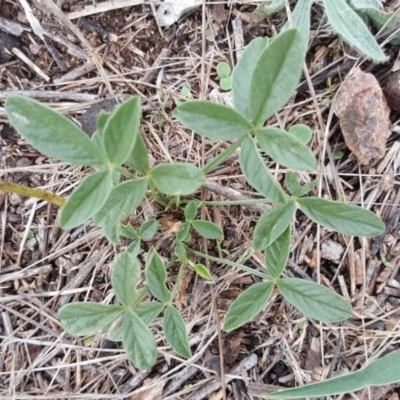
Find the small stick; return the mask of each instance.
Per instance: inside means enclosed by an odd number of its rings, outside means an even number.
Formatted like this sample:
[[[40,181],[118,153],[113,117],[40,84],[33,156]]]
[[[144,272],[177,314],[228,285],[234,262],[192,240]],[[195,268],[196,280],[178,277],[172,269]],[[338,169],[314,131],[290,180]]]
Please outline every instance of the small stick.
[[[219,354],[220,366],[220,373],[222,393],[223,400],[226,400],[226,392],[225,369],[224,358],[223,343],[221,325],[218,310],[215,294],[213,286],[210,286],[210,289],[212,300],[214,312],[214,317],[217,329],[218,335]]]
[[[67,16],[70,20],[77,19],[82,17],[100,13],[121,8],[130,7],[136,5],[143,4],[145,0],[109,0],[93,5],[85,6],[83,9],[75,12],[68,13]]]
[[[58,83],[73,82],[78,78],[96,69],[96,65],[93,61],[89,61],[83,65],[69,72],[57,79],[53,80],[53,83]],[[97,95],[95,95],[95,98],[97,98]]]
[[[31,29],[30,28],[18,23],[11,21],[8,20],[2,17],[0,17],[0,29],[6,32],[15,36],[19,36],[25,31],[31,31]]]
[[[51,81],[49,76],[48,76],[37,66],[27,57],[25,55],[23,52],[16,48],[12,48],[12,52],[22,61],[38,75],[47,82]]]
[[[96,100],[98,96],[94,94],[83,93],[71,92],[36,90],[7,90],[3,91],[0,91],[0,100],[4,100],[11,95],[21,95],[41,100],[65,100],[82,101],[84,102]]]
[[[161,52],[155,61],[152,67],[152,69],[146,72],[142,81],[142,82],[147,83],[149,83],[155,79],[159,71],[165,62],[170,53],[170,49],[168,48],[162,48]]]
[[[46,265],[34,268],[25,268],[21,270],[1,275],[0,278],[0,283],[17,280],[26,278],[38,275],[44,275],[51,272],[53,268],[51,264]]]
[[[236,17],[232,22],[232,26],[234,39],[236,55],[236,60],[237,62],[240,58],[244,50],[244,37],[243,32],[242,21],[240,18]]]
[[[108,31],[104,28],[84,18],[80,18],[78,21],[79,25],[85,29],[92,32],[96,32],[102,39],[103,40],[108,40],[112,42],[116,42],[118,39],[117,35]]]

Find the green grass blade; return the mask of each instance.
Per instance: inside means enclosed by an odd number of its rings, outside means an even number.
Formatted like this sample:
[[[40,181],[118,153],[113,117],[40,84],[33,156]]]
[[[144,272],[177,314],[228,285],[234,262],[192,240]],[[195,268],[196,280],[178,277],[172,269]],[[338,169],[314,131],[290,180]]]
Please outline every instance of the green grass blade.
[[[329,379],[320,382],[307,385],[297,388],[284,390],[266,394],[266,399],[298,399],[308,397],[316,397],[321,398],[325,396],[337,395],[345,393],[350,393],[364,388],[368,386],[375,386],[386,385],[400,381],[400,350],[396,350],[372,362],[367,366],[355,372]]]

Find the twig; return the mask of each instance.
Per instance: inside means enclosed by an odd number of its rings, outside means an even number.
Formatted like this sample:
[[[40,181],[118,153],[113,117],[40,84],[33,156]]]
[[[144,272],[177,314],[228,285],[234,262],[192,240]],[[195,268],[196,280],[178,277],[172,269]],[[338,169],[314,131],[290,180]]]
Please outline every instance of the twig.
[[[165,64],[166,60],[170,53],[170,48],[163,48],[154,63],[151,69],[146,72],[144,76],[142,81],[145,83],[149,83],[154,80],[162,66]]]
[[[219,355],[220,363],[220,374],[223,400],[226,400],[226,391],[225,370],[224,357],[223,344],[222,333],[220,319],[218,312],[218,308],[216,300],[213,286],[211,284],[210,289],[214,312],[214,316],[218,334]]]
[[[145,3],[144,0],[108,0],[94,5],[90,5],[86,6],[81,10],[74,12],[68,13],[67,16],[70,20],[77,19],[83,17],[108,11],[123,8],[129,7]]]
[[[53,270],[53,266],[49,264],[46,265],[34,268],[25,268],[19,271],[8,273],[9,274],[0,275],[0,283],[17,280],[39,275],[44,275],[49,273]]]
[[[116,42],[118,38],[115,34],[110,32],[104,28],[84,18],[80,18],[78,21],[79,25],[85,29],[92,32],[96,32],[102,39],[103,40],[108,40],[112,42]]]
[[[48,76],[37,66],[20,50],[14,47],[11,51],[23,62],[38,75],[47,82],[51,81],[49,76]]]
[[[228,373],[230,374],[226,376],[225,382],[228,383],[235,378],[233,375],[243,375],[247,371],[256,366],[258,360],[256,354],[253,353],[248,357],[243,360]],[[200,400],[205,398],[217,390],[221,387],[221,383],[219,379],[213,379],[210,383],[205,386],[207,387],[202,387],[197,391],[191,394],[186,400]],[[238,377],[236,376],[236,380]]]
[[[97,95],[85,93],[67,92],[58,91],[32,90],[6,90],[4,91],[0,91],[0,101],[5,99],[11,95],[21,95],[41,100],[67,100],[78,101],[83,102],[96,100],[98,97]]]
[[[251,200],[247,197],[243,196],[240,192],[233,189],[229,187],[223,186],[207,178],[204,184],[203,183],[203,188],[207,189],[230,200],[238,201],[247,200]],[[247,204],[244,206],[252,209],[256,210],[261,213],[265,213],[264,212],[271,207],[266,204]]]
[[[96,69],[96,65],[93,61],[89,61],[83,65],[67,73],[59,78],[55,79],[53,82],[57,84],[68,82],[73,82],[78,78],[79,78]]]
[[[7,20],[7,19],[0,17],[0,29],[6,32],[15,36],[19,36],[25,31],[31,31],[31,29],[30,28],[16,22]]]

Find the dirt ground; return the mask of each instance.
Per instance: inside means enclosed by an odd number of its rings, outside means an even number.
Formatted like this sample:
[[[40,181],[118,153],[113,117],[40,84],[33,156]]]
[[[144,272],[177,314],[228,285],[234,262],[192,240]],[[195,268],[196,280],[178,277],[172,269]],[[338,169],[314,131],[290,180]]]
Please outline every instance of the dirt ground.
[[[84,300],[113,302],[109,273],[115,255],[130,243],[126,240],[114,247],[105,240],[101,230],[90,222],[79,228],[64,232],[58,227],[59,209],[45,202],[18,195],[0,192],[0,311],[0,399],[185,399],[261,399],[264,393],[283,387],[292,387],[357,370],[368,361],[399,348],[400,308],[400,189],[400,134],[399,111],[390,110],[391,132],[383,156],[362,166],[346,145],[331,106],[337,92],[349,72],[357,66],[375,76],[383,88],[398,57],[399,47],[384,46],[391,61],[380,65],[361,58],[330,29],[319,3],[312,11],[312,29],[306,64],[312,86],[303,78],[292,101],[268,124],[308,124],[313,130],[312,148],[326,171],[313,194],[369,207],[387,223],[384,236],[372,239],[351,238],[320,228],[299,214],[293,229],[293,245],[286,275],[316,280],[345,297],[355,310],[352,319],[339,324],[321,324],[304,317],[276,293],[267,308],[250,323],[228,335],[218,327],[233,300],[256,279],[227,265],[208,264],[215,281],[211,285],[188,271],[177,304],[184,316],[194,357],[189,360],[180,359],[165,342],[158,319],[152,328],[156,336],[159,351],[157,364],[148,371],[137,371],[119,346],[97,335],[87,340],[64,334],[56,313],[63,304]],[[270,36],[279,31],[287,18],[284,11],[260,20],[253,16],[259,2],[214,2],[190,11],[169,27],[159,27],[154,12],[158,4],[147,1],[130,7],[105,11],[70,21],[79,32],[72,31],[66,21],[48,11],[43,0],[29,2],[43,30],[46,43],[32,29],[20,1],[0,0],[0,18],[19,24],[12,29],[23,28],[18,37],[0,31],[0,179],[52,191],[66,197],[89,171],[49,159],[33,150],[9,125],[2,104],[10,91],[36,98],[60,111],[90,132],[97,114],[95,104],[106,98],[125,99],[134,94],[141,96],[144,110],[142,131],[153,162],[192,161],[201,165],[220,150],[219,144],[210,144],[182,127],[172,116],[176,100],[182,99],[181,88],[190,83],[190,98],[211,98],[220,90],[215,66],[222,60],[234,65],[241,52],[234,35],[239,34],[245,45],[258,36]],[[258,208],[226,206],[202,210],[202,218],[214,221],[224,229],[224,239],[217,248],[214,242],[193,239],[199,249],[237,262],[251,253],[251,233],[261,213]],[[213,200],[257,198],[241,173],[236,154],[208,176],[199,198]],[[400,383],[331,398],[343,399],[399,400]],[[146,219],[161,216],[159,207],[148,200],[131,219],[138,227]],[[144,243],[143,254],[155,244],[164,258],[171,257],[170,242],[161,231],[153,241]],[[59,0],[64,16],[93,5],[92,0]],[[158,221],[165,228],[183,216],[171,209]],[[266,159],[275,176],[282,182],[286,170]],[[103,68],[96,66],[88,47],[95,49]],[[246,259],[246,265],[257,268],[259,261],[256,256]],[[173,268],[168,278],[173,282],[176,272]],[[221,372],[225,374],[226,386],[221,385]],[[303,173],[305,183],[314,177]],[[220,368],[220,357],[224,358],[224,372]],[[396,7],[395,1],[386,3],[386,7]]]

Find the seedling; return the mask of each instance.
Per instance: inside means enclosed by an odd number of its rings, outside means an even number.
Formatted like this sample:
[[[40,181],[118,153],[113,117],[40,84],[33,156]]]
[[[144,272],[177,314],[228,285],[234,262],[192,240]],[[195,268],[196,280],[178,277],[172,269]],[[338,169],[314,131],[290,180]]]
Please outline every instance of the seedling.
[[[224,62],[220,62],[217,66],[217,73],[220,79],[220,85],[221,89],[226,90],[231,90],[232,86],[231,72],[231,68],[228,63]]]
[[[185,268],[191,268],[206,279],[212,279],[212,274],[198,260],[209,260],[231,266],[259,277],[259,282],[246,289],[232,304],[225,318],[224,330],[229,332],[252,320],[270,301],[274,288],[290,303],[311,319],[333,323],[352,317],[352,309],[345,299],[318,283],[282,276],[290,254],[293,224],[298,209],[314,222],[346,235],[377,236],[384,232],[384,223],[371,212],[359,207],[307,195],[317,185],[317,180],[304,185],[300,184],[297,170],[306,170],[318,174],[321,168],[308,145],[313,134],[306,125],[294,125],[288,130],[265,126],[265,122],[287,103],[293,94],[300,78],[306,50],[305,43],[300,31],[289,29],[272,40],[257,38],[248,45],[232,73],[233,108],[206,101],[186,101],[177,107],[174,114],[179,122],[208,139],[229,141],[229,146],[201,169],[191,163],[170,163],[151,166],[144,141],[139,130],[141,111],[139,97],[133,97],[117,107],[111,114],[103,113],[99,116],[96,132],[91,139],[67,118],[33,100],[18,96],[8,96],[5,106],[9,121],[27,141],[46,155],[72,164],[90,166],[93,170],[72,193],[62,208],[60,222],[64,230],[77,227],[89,219],[102,228],[109,241],[118,245],[121,235],[133,240],[130,247],[116,256],[112,272],[112,285],[118,304],[101,304],[90,302],[67,304],[58,311],[62,324],[68,333],[83,337],[101,331],[111,340],[121,341],[130,360],[140,369],[150,368],[157,360],[156,342],[149,326],[163,312],[163,333],[170,346],[182,357],[191,357],[191,351],[183,318],[173,304]],[[239,163],[246,180],[262,197],[258,202],[269,203],[270,207],[260,218],[253,232],[252,243],[254,250],[264,254],[265,264],[262,270],[200,252],[191,246],[191,238],[195,233],[211,240],[220,239],[223,230],[212,222],[197,220],[199,207],[247,203],[243,202],[201,202],[193,196],[204,183],[205,175],[224,162],[236,149],[240,149]],[[142,271],[137,257],[142,241],[150,240],[157,233],[158,223],[154,220],[146,221],[138,230],[124,222],[147,197],[152,197],[163,207],[169,204],[183,205],[184,220],[173,229],[173,256],[165,265],[155,248],[151,248],[145,259],[145,283],[141,283]],[[262,153],[291,171],[284,176],[287,193],[266,167]],[[373,380],[372,364],[354,377],[363,376],[362,385],[381,383],[393,378]],[[400,366],[400,352],[395,352],[375,363],[387,367],[386,359]],[[177,278],[166,285],[168,270],[172,265],[180,267]],[[336,393],[327,388],[325,394]]]
[[[185,83],[182,87],[180,93],[180,95],[184,98],[189,98],[191,90],[191,86],[189,83]],[[178,107],[183,101],[178,99],[175,102],[175,103]]]

